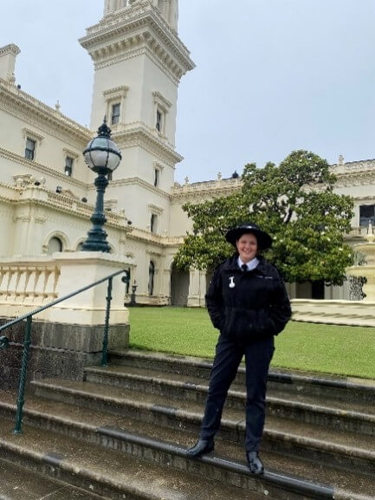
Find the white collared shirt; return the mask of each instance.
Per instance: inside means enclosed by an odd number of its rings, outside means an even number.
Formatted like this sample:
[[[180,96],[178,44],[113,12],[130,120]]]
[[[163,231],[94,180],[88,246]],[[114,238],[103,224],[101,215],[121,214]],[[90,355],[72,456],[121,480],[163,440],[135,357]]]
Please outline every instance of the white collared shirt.
[[[253,259],[246,263],[242,262],[241,258],[239,256],[238,259],[238,265],[241,270],[243,264],[245,264],[247,266],[247,270],[250,271],[256,268],[259,263],[259,261],[256,256],[254,259],[253,257]]]

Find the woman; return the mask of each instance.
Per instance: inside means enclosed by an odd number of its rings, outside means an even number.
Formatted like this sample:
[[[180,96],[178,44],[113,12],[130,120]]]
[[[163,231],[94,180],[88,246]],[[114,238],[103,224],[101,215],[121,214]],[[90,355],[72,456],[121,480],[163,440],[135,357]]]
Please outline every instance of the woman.
[[[236,253],[216,268],[206,296],[207,307],[212,323],[220,332],[210,378],[209,390],[198,443],[187,451],[188,457],[199,457],[214,450],[214,437],[219,428],[224,404],[228,390],[236,375],[241,359],[245,354],[247,395],[246,404],[246,430],[245,445],[247,462],[251,473],[260,475],[265,471],[258,454],[265,418],[265,403],[267,376],[274,349],[274,336],[283,330],[291,315],[290,303],[282,280],[277,270],[258,253],[272,246],[272,238],[253,223],[247,223],[229,230],[225,238],[237,249]]]

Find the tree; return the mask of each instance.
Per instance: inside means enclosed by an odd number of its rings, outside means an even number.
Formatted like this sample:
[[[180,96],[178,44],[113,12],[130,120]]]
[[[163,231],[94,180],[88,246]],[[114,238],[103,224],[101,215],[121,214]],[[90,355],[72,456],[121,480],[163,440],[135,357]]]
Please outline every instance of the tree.
[[[233,253],[233,247],[225,241],[224,236],[228,228],[249,220],[256,223],[273,236],[273,246],[267,253],[267,258],[276,265],[286,281],[295,282],[322,280],[335,285],[341,285],[345,278],[345,268],[353,264],[353,253],[350,247],[344,243],[344,234],[350,231],[350,222],[353,215],[353,203],[351,197],[333,193],[336,177],[331,173],[327,161],[308,151],[300,150],[293,152],[277,166],[269,162],[262,168],[257,168],[255,164],[247,164],[242,174],[242,188],[229,196],[216,199],[197,204],[186,204],[183,208],[193,221],[193,231],[186,236],[183,244],[175,255],[175,264],[180,268],[211,269],[221,261]]]

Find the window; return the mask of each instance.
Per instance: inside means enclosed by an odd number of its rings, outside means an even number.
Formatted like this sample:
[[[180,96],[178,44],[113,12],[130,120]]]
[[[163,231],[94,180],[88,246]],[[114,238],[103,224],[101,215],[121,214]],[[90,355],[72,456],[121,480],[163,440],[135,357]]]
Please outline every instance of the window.
[[[155,266],[153,262],[154,261],[150,261],[149,268],[149,275],[148,292],[150,296],[153,295],[154,291],[154,284],[155,270]]]
[[[149,204],[148,206],[149,212],[149,222],[150,220],[149,226],[148,226],[151,233],[158,233],[160,229],[160,221],[159,216],[161,216],[163,212],[163,209],[158,206],[153,204]]]
[[[156,91],[157,92],[153,92],[154,104],[154,118],[155,122],[154,125],[156,129],[160,134],[165,135],[166,131],[166,117],[168,112],[172,105],[171,102],[164,98],[160,93]]]
[[[375,205],[363,205],[359,207],[360,209],[360,226],[364,226],[367,227],[371,221],[371,225],[375,225]]]
[[[32,161],[36,159],[38,149],[41,145],[44,137],[40,135],[33,130],[27,128],[23,128],[22,130],[25,143],[25,149],[24,154],[25,158]]]
[[[163,119],[163,114],[161,110],[159,109],[157,109],[156,116],[156,124],[155,126],[159,133],[162,133]]]
[[[34,160],[35,156],[36,145],[36,141],[35,140],[30,138],[31,137],[27,137],[26,140],[25,154],[25,158],[29,160]]]
[[[66,156],[65,161],[65,172],[66,176],[72,176],[73,168],[73,164],[74,160],[72,157],[68,156]]]
[[[157,161],[154,161],[152,165],[153,170],[152,171],[153,179],[152,177],[153,184],[156,188],[160,186],[164,166],[161,162]],[[150,208],[151,212],[155,213],[160,214],[160,207],[158,207],[154,205],[152,207],[150,204]]]
[[[129,89],[127,86],[120,86],[115,88],[109,89],[103,92],[105,103],[105,115],[109,120],[111,125],[119,125],[124,123],[125,108],[126,96]]]
[[[150,231],[153,233],[155,233],[157,228],[157,215],[153,213],[151,214],[150,225]]]
[[[116,124],[120,122],[120,113],[121,107],[120,103],[115,103],[117,104],[112,104],[111,123],[112,125]]]
[[[49,240],[48,244],[48,248],[47,252],[50,256],[51,255],[56,252],[61,252],[63,248],[63,245],[61,240],[57,237],[53,237]]]
[[[155,168],[154,171],[154,185],[156,188],[159,184],[160,174],[160,170],[157,168]]]

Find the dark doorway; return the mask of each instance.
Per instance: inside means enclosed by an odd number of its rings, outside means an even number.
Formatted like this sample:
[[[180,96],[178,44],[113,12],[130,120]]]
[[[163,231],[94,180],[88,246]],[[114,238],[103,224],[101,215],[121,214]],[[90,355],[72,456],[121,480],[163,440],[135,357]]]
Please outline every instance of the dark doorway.
[[[324,299],[324,280],[319,280],[317,281],[313,281],[311,285],[312,285],[311,288],[312,299],[320,300]]]

